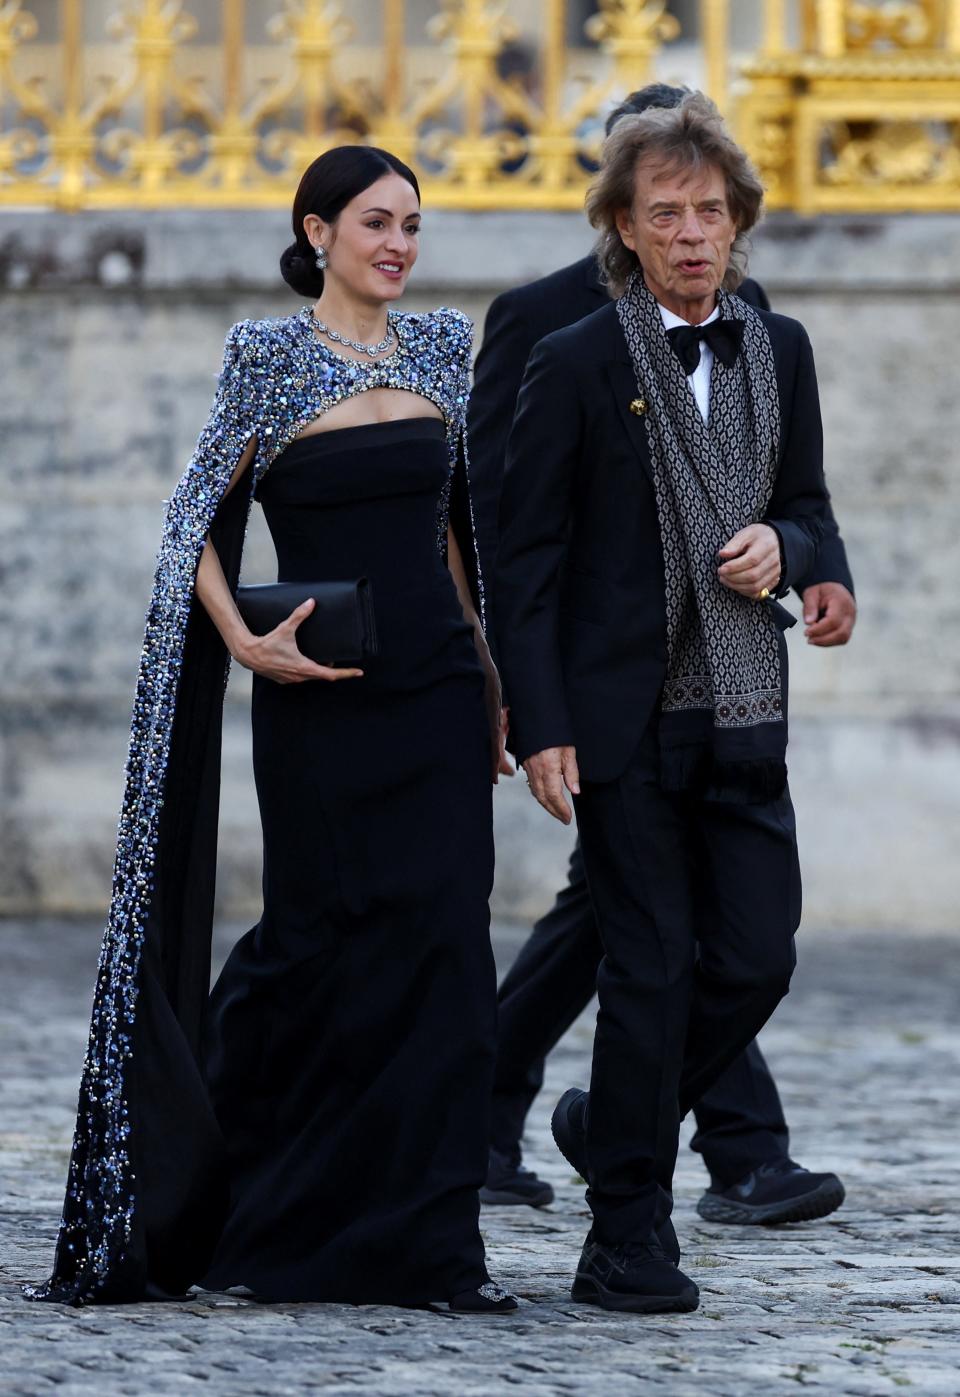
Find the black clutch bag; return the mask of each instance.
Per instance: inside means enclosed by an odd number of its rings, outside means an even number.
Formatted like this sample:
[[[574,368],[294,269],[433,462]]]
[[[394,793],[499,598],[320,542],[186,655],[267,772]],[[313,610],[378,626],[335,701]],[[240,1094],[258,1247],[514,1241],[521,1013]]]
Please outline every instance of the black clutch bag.
[[[314,609],[298,627],[296,633],[298,648],[309,659],[326,666],[358,666],[379,652],[370,583],[366,578],[349,581],[327,581],[316,583],[286,582],[238,587],[236,595],[237,608],[252,634],[263,635],[274,629],[300,605],[311,597],[315,602]]]

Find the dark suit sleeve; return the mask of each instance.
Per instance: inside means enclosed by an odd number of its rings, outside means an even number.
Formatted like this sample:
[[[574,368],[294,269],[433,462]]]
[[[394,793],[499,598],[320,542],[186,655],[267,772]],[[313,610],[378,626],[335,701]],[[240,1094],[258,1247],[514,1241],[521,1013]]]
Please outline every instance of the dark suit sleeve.
[[[823,443],[819,396],[812,350],[805,331],[797,325],[798,335],[792,389],[782,423],[783,441],[780,465],[766,520],[778,531],[784,564],[777,595],[782,596],[813,568],[824,529],[824,519],[829,500],[823,476]]]
[[[470,481],[481,566],[486,576],[491,576],[496,554],[498,512],[507,442],[526,363],[534,342],[518,297],[509,291],[493,300],[487,315],[482,345],[475,364],[473,385],[468,408],[467,433],[470,463]],[[493,629],[488,615],[488,630]]]
[[[854,595],[854,586],[843,540],[828,495],[823,522],[824,526],[823,535],[816,561],[811,571],[795,583],[796,589],[801,595],[807,587],[823,582],[838,582]],[[759,282],[749,278],[742,283],[738,293],[747,303],[768,312],[771,308],[766,291]]]
[[[509,439],[499,517],[500,539],[496,568],[495,603],[499,658],[510,708],[511,746],[520,761],[544,749],[573,744],[573,727],[565,699],[559,640],[559,573],[566,552],[574,477],[581,444],[581,413],[578,389],[571,370],[548,340],[537,345],[532,354],[521,387],[515,420]]]
[[[795,583],[796,589],[801,595],[809,586],[829,582],[840,583],[854,596],[854,584],[843,540],[828,496],[824,524],[824,532],[816,560],[810,572]]]

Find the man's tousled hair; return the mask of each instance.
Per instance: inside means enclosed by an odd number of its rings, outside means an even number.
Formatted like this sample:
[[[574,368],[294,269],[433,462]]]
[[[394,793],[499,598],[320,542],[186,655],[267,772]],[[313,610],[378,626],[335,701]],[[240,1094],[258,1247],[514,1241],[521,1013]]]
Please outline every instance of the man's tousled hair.
[[[678,106],[685,96],[691,92],[690,88],[674,86],[656,81],[632,92],[608,114],[604,126],[605,135],[609,136],[614,127],[624,116],[640,114],[652,107],[663,108],[672,108]]]
[[[647,160],[671,174],[687,171],[694,174],[711,167],[719,170],[725,178],[728,206],[738,229],[723,284],[726,289],[734,292],[746,274],[749,232],[761,217],[764,191],[758,175],[746,152],[733,140],[715,104],[701,92],[690,92],[673,108],[651,107],[636,115],[622,115],[604,142],[600,169],[586,195],[586,213],[599,234],[595,252],[603,279],[614,296],[622,295],[631,274],[640,264],[636,254],[622,242],[616,223],[617,214],[633,206],[636,168]]]

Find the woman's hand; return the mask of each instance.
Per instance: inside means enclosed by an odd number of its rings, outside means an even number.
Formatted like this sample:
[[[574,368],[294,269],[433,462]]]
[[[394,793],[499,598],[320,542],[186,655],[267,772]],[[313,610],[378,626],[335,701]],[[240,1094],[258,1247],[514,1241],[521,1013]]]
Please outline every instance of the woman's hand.
[[[517,768],[506,748],[506,744],[509,733],[509,707],[502,705],[500,715],[500,724],[498,746],[498,774],[507,775],[511,777],[515,776]]]
[[[339,669],[316,664],[300,652],[296,642],[296,628],[314,609],[315,601],[310,597],[272,631],[263,636],[253,635],[243,621],[227,583],[215,548],[208,537],[200,559],[196,581],[196,594],[219,632],[230,653],[239,664],[280,684],[298,683],[318,679],[331,682],[363,676],[360,669]],[[244,466],[242,460],[227,490],[232,489]],[[249,447],[244,459],[249,459]]]
[[[508,711],[502,706],[502,692],[499,676],[491,658],[484,661],[485,681],[485,697],[491,741],[492,771],[492,784],[498,784],[500,775],[515,776],[515,769],[506,751],[505,746],[508,729]]]
[[[476,651],[485,675],[485,697],[492,747],[492,782],[498,785],[499,775],[515,776],[515,768],[506,753],[507,715],[503,707],[500,679],[486,640],[482,626],[473,605],[460,550],[452,525],[448,524],[447,535],[448,567],[456,589],[465,620],[473,629]]]
[[[294,684],[317,679],[333,682],[363,676],[361,669],[334,668],[317,664],[301,653],[296,642],[296,632],[298,627],[314,609],[316,603],[311,597],[294,610],[288,618],[266,635],[256,636],[249,632],[231,650],[238,663],[258,674],[280,684]]]
[[[780,583],[781,563],[779,535],[770,525],[757,523],[740,530],[718,553],[722,564],[718,570],[719,580],[730,589],[749,598],[760,599],[763,589],[772,594]]]

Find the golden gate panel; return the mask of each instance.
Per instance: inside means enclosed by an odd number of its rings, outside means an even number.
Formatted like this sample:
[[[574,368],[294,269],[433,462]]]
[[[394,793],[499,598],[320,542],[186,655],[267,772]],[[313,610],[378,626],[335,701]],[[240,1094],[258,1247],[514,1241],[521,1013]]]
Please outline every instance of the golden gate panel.
[[[0,0],[0,203],[68,209],[113,207],[284,207],[303,167],[329,145],[358,140],[384,145],[417,166],[431,205],[472,209],[578,209],[598,151],[605,112],[626,92],[654,78],[700,81],[729,114],[762,170],[771,205],[809,212],[960,208],[960,0],[860,3],[844,0],[713,0],[673,7],[660,0],[243,0]]]

